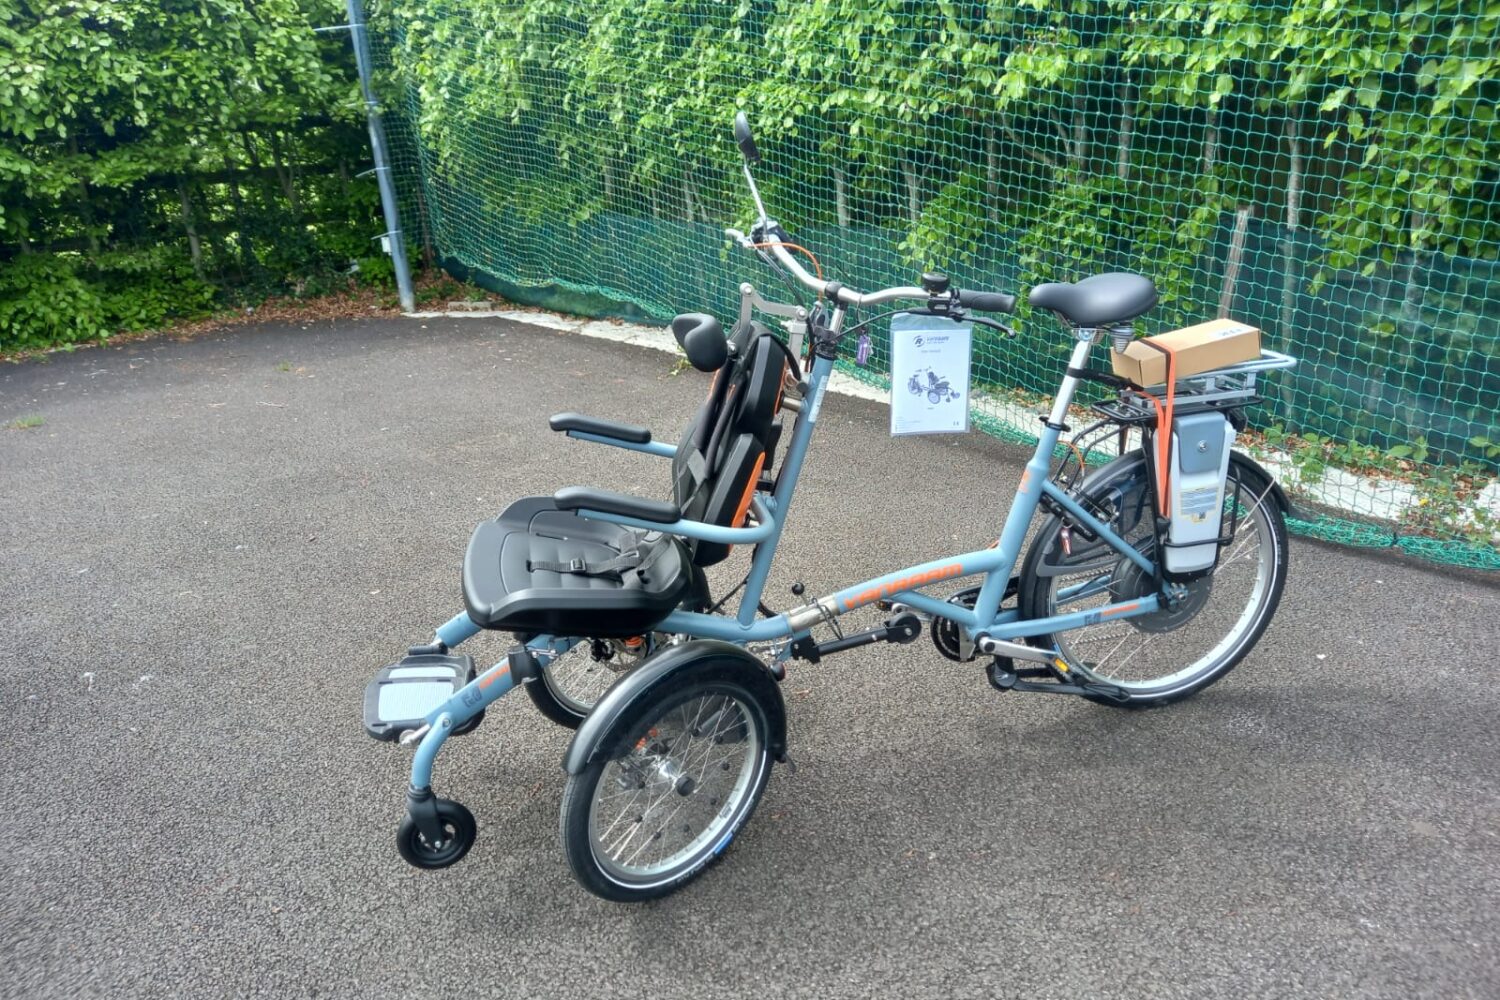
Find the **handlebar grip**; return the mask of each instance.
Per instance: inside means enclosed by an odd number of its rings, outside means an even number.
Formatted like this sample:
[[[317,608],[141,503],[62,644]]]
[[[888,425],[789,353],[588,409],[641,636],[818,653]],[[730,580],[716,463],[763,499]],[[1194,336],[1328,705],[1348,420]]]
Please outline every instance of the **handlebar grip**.
[[[992,312],[1013,313],[1017,303],[1016,297],[1011,294],[960,290],[958,296],[958,303],[964,307],[986,312]]]

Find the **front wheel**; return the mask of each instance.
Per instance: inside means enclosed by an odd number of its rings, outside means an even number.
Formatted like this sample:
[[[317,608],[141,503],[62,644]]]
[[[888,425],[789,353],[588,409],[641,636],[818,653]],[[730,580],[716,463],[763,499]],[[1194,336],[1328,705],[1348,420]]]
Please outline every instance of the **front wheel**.
[[[464,857],[475,841],[477,829],[475,818],[468,809],[458,802],[437,798],[433,804],[442,835],[438,841],[429,841],[419,828],[415,819],[409,814],[403,818],[397,832],[397,849],[404,860],[416,867],[426,869],[437,869],[450,866]]]
[[[1258,465],[1240,455],[1232,454],[1225,487],[1223,526],[1234,531],[1211,575],[1174,587],[1178,601],[1173,608],[1121,621],[1103,621],[1031,641],[1056,648],[1070,668],[1123,691],[1119,701],[1091,695],[1099,703],[1138,708],[1159,706],[1187,697],[1219,680],[1243,658],[1263,634],[1281,597],[1287,571],[1287,532],[1273,481]],[[1155,593],[1153,578],[1101,540],[1088,541],[1077,528],[1054,516],[1039,530],[1023,565],[1020,604],[1023,618],[1038,618],[1081,611]],[[1149,558],[1155,559],[1147,463],[1137,450],[1100,469],[1082,485],[1074,496],[1127,542]]]
[[[581,884],[596,895],[613,901],[643,901],[668,895],[699,875],[718,858],[752,813],[767,783],[771,765],[769,717],[758,696],[730,679],[688,681],[648,707],[615,745],[614,755],[594,762],[568,780],[561,813],[561,838],[570,866]]]

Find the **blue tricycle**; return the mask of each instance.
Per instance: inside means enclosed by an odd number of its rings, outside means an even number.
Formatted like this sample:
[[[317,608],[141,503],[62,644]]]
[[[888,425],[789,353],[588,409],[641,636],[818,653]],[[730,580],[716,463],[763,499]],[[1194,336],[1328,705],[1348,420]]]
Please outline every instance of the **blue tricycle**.
[[[1256,395],[1256,374],[1295,363],[1270,351],[1256,361],[1180,379],[1146,387],[1089,366],[1091,350],[1106,339],[1123,351],[1135,336],[1130,323],[1153,307],[1158,293],[1146,277],[1118,272],[1031,288],[1029,303],[1061,319],[1072,351],[998,539],[988,547],[932,559],[808,600],[796,585],[797,605],[779,613],[766,606],[764,589],[835,365],[849,337],[892,312],[862,318],[857,311],[875,306],[1013,333],[993,315],[1013,312],[1013,295],[956,289],[944,274],[922,274],[920,285],[862,292],[807,270],[794,253],[812,257],[767,216],[750,167],[760,160],[745,117],[738,115],[735,132],[758,217],[749,234],[728,234],[810,295],[798,303],[774,303],[742,284],[739,318],[729,334],[708,314],[681,314],[670,326],[691,366],[714,377],[706,398],[675,444],[659,441],[646,429],[565,412],[550,425],[567,436],[663,458],[673,499],[665,501],[576,486],[518,501],[474,530],[462,566],[464,609],[368,684],[363,713],[370,734],[416,748],[397,849],[414,866],[439,869],[461,860],[476,839],[474,815],[433,791],[433,763],[450,738],[476,729],[488,705],[520,685],[546,715],[577,730],[566,753],[560,839],[572,870],[585,888],[612,901],[658,898],[683,886],[719,858],[755,809],[775,762],[787,761],[787,719],[779,684],[789,658],[811,661],[871,643],[912,643],[926,627],[939,654],[957,662],[979,661],[995,689],[1074,695],[1120,709],[1159,706],[1187,697],[1223,677],[1258,641],[1277,607],[1287,571],[1286,497],[1269,473],[1231,446]],[[483,629],[513,633],[518,645],[500,662],[481,671],[456,648]],[[1076,392],[1085,380],[1108,386],[1087,427],[1063,444]],[[705,569],[730,558],[735,545],[750,556],[742,582],[721,597],[711,593]],[[879,626],[845,635],[839,617],[873,605],[886,615]],[[1118,439],[1119,456],[1089,471],[1091,444]],[[775,334],[756,314],[779,319],[786,335]]]

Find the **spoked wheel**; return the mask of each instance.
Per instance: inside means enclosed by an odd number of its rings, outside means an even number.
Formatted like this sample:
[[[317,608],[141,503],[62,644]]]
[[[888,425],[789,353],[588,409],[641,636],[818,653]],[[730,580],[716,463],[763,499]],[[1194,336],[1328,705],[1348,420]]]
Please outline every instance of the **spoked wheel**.
[[[733,681],[691,681],[646,710],[610,759],[598,760],[568,780],[561,816],[561,834],[567,858],[580,883],[596,895],[615,901],[642,901],[667,895],[698,875],[719,856],[752,813],[766,785],[770,769],[769,728],[766,713],[757,696]]]
[[[943,395],[935,390],[930,390],[927,394],[930,403],[937,404],[943,400]]]
[[[415,820],[408,814],[398,828],[397,841],[398,852],[409,863],[419,868],[434,869],[448,867],[464,857],[475,841],[477,829],[475,818],[469,810],[458,802],[439,798],[434,803],[438,821],[443,831],[442,837],[434,841],[429,840],[419,829]]]
[[[1089,696],[1100,703],[1140,708],[1166,704],[1196,693],[1226,674],[1254,645],[1264,631],[1280,599],[1287,570],[1287,537],[1283,515],[1268,476],[1250,461],[1233,454],[1225,490],[1223,530],[1235,529],[1212,575],[1173,588],[1176,605],[1146,616],[1118,621],[1105,621],[1033,641],[1056,647],[1070,667],[1123,691],[1120,700]],[[1089,542],[1054,517],[1044,525],[1027,554],[1021,590],[1022,618],[1035,618],[1080,611],[1155,593],[1152,577],[1101,541]],[[1150,558],[1154,551],[1147,464],[1137,451],[1098,471],[1080,490],[1084,504],[1128,542]]]
[[[582,639],[567,652],[558,655],[543,669],[540,677],[525,687],[534,704],[546,717],[566,727],[576,729],[604,693],[619,676],[636,666],[649,646],[649,640],[642,641],[641,653],[632,653],[622,642]]]

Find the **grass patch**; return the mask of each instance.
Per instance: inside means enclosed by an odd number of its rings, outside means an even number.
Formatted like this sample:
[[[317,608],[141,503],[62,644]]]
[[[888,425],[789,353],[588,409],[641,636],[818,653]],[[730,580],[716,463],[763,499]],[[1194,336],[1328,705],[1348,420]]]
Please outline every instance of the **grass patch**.
[[[43,426],[45,422],[41,416],[33,415],[29,415],[15,419],[6,425],[8,429],[15,430],[27,430],[37,428]]]

